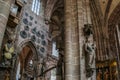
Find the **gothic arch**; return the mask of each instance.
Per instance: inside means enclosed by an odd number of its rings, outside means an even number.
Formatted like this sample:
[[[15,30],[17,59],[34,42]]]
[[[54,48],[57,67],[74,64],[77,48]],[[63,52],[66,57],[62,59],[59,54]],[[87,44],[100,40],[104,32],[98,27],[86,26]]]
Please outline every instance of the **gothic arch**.
[[[46,1],[45,12],[45,19],[49,21],[54,7],[56,2],[59,0],[48,0]]]
[[[20,52],[24,46],[25,47],[26,45],[30,45],[29,46],[34,52],[35,54],[36,52],[36,56],[37,54],[38,56],[37,51],[35,44],[30,40],[26,40],[22,41],[18,46],[18,50],[17,48],[18,52],[16,53],[20,53]]]
[[[112,12],[109,18],[108,19],[108,30],[109,44],[110,42],[109,47],[109,51],[110,55],[115,56],[117,55],[113,55],[112,52],[118,53],[116,51],[116,47],[117,49],[116,45],[117,46],[116,43],[117,42],[115,38],[116,32],[116,24],[117,26],[119,19],[120,21],[120,4],[119,2]],[[113,48],[113,46],[114,46],[114,47]]]
[[[39,61],[38,57],[37,50],[34,43],[29,40],[25,40],[27,41],[20,42],[22,43],[20,44],[18,49],[19,49],[17,53],[18,53],[18,55],[16,63],[17,63],[16,66],[17,70],[16,68],[16,79],[19,75],[20,73],[21,77],[19,78],[24,79],[25,79],[29,77],[31,78],[35,78],[34,74],[35,76],[35,74],[38,75],[38,73],[37,68],[38,70],[37,65]],[[18,69],[19,68],[21,69]]]
[[[113,25],[111,24],[116,24],[120,18],[120,3],[118,3],[118,4],[114,10],[112,12],[108,20],[108,26]]]
[[[120,3],[118,3],[118,4],[112,12],[108,20],[108,35],[110,39],[114,33],[115,34],[116,29],[116,25],[119,23],[120,17]],[[112,42],[113,42],[113,40],[109,40]],[[113,37],[113,39],[114,39],[114,38]],[[115,42],[115,41],[114,40],[114,42]]]

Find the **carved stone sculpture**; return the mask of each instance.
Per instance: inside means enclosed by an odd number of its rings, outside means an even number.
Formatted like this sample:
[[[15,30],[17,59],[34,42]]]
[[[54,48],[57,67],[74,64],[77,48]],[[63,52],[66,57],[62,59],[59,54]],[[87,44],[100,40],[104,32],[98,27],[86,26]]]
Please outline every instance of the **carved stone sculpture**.
[[[4,64],[8,66],[12,65],[11,64],[11,61],[13,60],[11,60],[13,56],[14,52],[14,47],[12,41],[13,40],[8,40],[4,47],[3,58],[4,56]]]
[[[89,60],[88,64],[89,64],[90,67],[93,63],[95,51],[95,45],[89,41],[85,43],[85,51],[87,52]]]

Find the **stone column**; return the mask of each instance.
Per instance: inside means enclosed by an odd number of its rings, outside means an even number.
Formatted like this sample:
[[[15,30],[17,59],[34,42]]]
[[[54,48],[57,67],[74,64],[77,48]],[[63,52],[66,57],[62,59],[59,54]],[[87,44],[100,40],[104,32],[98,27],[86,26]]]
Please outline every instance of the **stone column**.
[[[77,18],[77,0],[64,0],[65,2],[65,80],[80,80],[80,67],[79,52],[79,45],[78,41],[79,43],[78,36],[78,25],[77,21],[78,23]]]
[[[12,0],[0,0],[0,49],[1,47],[3,38],[6,27],[7,22],[10,11],[10,5]]]

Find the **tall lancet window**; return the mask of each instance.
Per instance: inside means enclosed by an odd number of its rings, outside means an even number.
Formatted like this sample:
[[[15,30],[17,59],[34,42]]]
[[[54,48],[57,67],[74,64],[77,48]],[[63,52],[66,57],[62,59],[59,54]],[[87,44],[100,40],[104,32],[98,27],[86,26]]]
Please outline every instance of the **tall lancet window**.
[[[56,57],[60,56],[59,55],[58,56],[59,52],[56,46],[56,42],[53,42],[52,47],[52,55],[56,56]]]
[[[33,0],[32,6],[32,10],[35,14],[39,15],[40,13],[40,8],[41,4],[40,6],[40,0]]]

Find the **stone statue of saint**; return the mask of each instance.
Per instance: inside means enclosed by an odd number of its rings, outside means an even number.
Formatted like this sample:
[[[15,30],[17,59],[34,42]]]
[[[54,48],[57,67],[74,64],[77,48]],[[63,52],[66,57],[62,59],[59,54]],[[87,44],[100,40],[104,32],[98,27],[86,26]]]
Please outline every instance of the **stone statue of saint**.
[[[89,67],[91,67],[94,61],[95,55],[94,57],[95,53],[95,44],[91,43],[93,42],[87,41],[85,44],[85,50],[87,53],[87,58],[89,59],[88,62]]]

